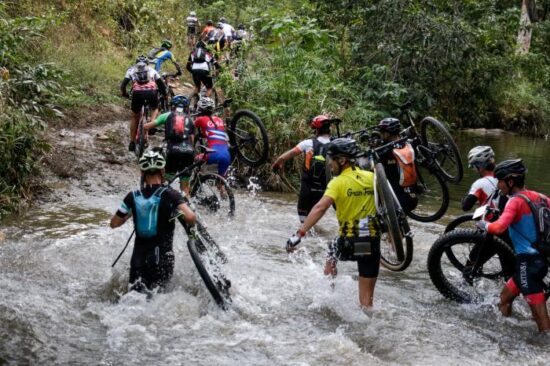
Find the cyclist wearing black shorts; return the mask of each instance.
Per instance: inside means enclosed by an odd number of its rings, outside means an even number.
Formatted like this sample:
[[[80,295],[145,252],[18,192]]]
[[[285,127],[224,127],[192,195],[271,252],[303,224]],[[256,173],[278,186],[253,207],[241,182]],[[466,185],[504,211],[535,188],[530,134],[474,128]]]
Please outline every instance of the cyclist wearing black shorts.
[[[396,144],[393,149],[380,155],[380,160],[384,167],[386,176],[392,187],[396,195],[403,210],[407,213],[415,209],[418,203],[418,198],[416,194],[417,180],[414,148],[408,143]],[[388,143],[400,139],[399,135],[401,128],[399,120],[395,118],[384,118],[379,122],[378,127],[384,143]]]
[[[326,169],[326,145],[330,140],[330,127],[333,120],[327,116],[323,115],[319,115],[310,120],[310,126],[315,132],[315,137],[308,139],[302,141],[292,149],[287,151],[277,158],[272,165],[272,169],[283,169],[285,161],[301,154],[305,154],[304,164],[302,172],[300,190],[297,208],[300,221],[302,224],[311,210],[323,195],[327,184]]]
[[[213,84],[212,73],[214,68],[219,69],[220,67],[215,57],[208,51],[205,42],[199,41],[194,49],[189,56],[186,68],[192,75],[195,86],[195,94],[199,95],[202,84],[207,88],[205,96],[210,97],[212,92]]]
[[[165,138],[167,145],[166,166],[165,170],[168,179],[178,172],[182,171],[186,167],[194,163],[194,149],[193,149],[195,129],[194,124],[188,113],[189,99],[182,95],[175,95],[171,101],[171,111],[160,115],[155,121],[145,124],[143,129],[148,130],[165,124]],[[189,180],[191,172],[180,175],[180,189],[187,195],[189,195]]]
[[[165,159],[158,151],[148,151],[140,158],[139,164],[145,183],[144,188],[127,194],[120,207],[110,221],[111,229],[121,226],[132,216],[136,233],[131,263],[129,282],[132,290],[148,293],[156,287],[164,288],[172,276],[174,267],[173,238],[175,226],[173,218],[174,213],[178,211],[184,215],[185,222],[193,226],[195,222],[195,215],[185,203],[180,193],[167,186],[163,186],[164,176]]]
[[[152,68],[147,65],[147,57],[143,56],[137,57],[136,64],[129,68],[120,86],[120,89],[123,97],[128,98],[127,85],[131,82],[132,93],[131,100],[132,119],[130,129],[130,139],[129,150],[134,152],[138,124],[142,109],[144,105],[148,104],[151,109],[151,120],[155,119],[158,113],[158,90],[162,95],[166,95],[166,87],[159,74]]]

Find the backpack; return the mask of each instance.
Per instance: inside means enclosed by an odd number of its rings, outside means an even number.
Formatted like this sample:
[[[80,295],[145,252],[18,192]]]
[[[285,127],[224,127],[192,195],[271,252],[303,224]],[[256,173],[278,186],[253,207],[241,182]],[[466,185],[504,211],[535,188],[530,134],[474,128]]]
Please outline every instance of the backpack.
[[[305,162],[304,171],[305,176],[309,178],[309,181],[315,185],[322,187],[326,187],[326,157],[327,151],[326,144],[320,142],[317,138],[312,138],[313,145],[313,149],[306,154]]]
[[[149,82],[149,71],[147,66],[143,67],[138,67],[135,74],[136,76],[136,80],[138,84],[145,84]]]
[[[548,206],[546,198],[543,195],[539,194],[540,201],[538,203],[534,203],[526,196],[522,194],[518,194],[529,206],[532,212],[535,223],[535,226],[537,234],[537,239],[532,245],[539,253],[547,257],[550,257],[550,209]]]
[[[138,236],[144,238],[150,238],[157,235],[158,212],[162,193],[168,188],[164,187],[159,187],[153,194],[151,197],[147,198],[144,197],[141,191],[134,191],[133,194],[135,206],[136,230]]]
[[[160,47],[155,47],[147,54],[147,58],[152,61],[154,61],[155,60],[158,53],[164,50],[164,48]]]
[[[173,142],[180,142],[184,141],[187,137],[185,133],[186,127],[186,123],[187,119],[185,114],[176,112],[172,112],[170,116],[168,121],[168,125],[165,131],[166,139]]]
[[[203,48],[199,47],[200,48],[196,48],[193,59],[193,62],[197,63],[201,63],[206,62],[206,52]]]
[[[411,145],[407,143],[404,147],[400,148],[394,148],[392,151],[397,163],[400,177],[399,184],[403,187],[411,187],[417,185],[417,174],[415,164],[415,157],[414,150]]]

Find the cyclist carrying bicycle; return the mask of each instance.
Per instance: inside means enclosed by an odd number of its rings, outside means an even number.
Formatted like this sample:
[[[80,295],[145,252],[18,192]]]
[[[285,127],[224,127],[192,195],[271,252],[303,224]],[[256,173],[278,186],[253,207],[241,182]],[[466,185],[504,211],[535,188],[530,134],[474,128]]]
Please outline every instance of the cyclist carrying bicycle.
[[[207,88],[205,96],[210,97],[213,86],[213,80],[212,76],[213,68],[217,69],[221,68],[215,57],[208,51],[205,42],[199,41],[194,49],[189,56],[187,61],[186,68],[192,75],[195,86],[194,94],[199,95],[202,84]]]
[[[142,55],[137,58],[136,63],[128,69],[120,86],[122,96],[129,99],[130,97],[127,91],[127,86],[131,81],[131,104],[132,116],[130,130],[130,138],[129,151],[134,151],[138,124],[143,106],[147,104],[151,109],[151,120],[155,120],[158,113],[158,90],[162,95],[166,95],[166,87],[160,75],[152,68],[148,66],[146,57]]]
[[[337,272],[336,265],[338,260],[351,261],[357,261],[359,276],[359,302],[362,307],[369,308],[373,306],[373,298],[375,286],[379,271],[380,253],[380,236],[379,223],[376,217],[376,211],[374,195],[374,173],[356,168],[355,163],[356,156],[359,151],[355,140],[348,138],[337,138],[328,144],[327,149],[328,163],[335,178],[330,181],[322,198],[313,208],[297,232],[287,242],[286,246],[287,252],[292,252],[306,234],[323,216],[334,203],[336,207],[336,215],[339,225],[339,236],[330,243],[324,274],[335,276]]]
[[[148,53],[148,57],[151,64],[154,64],[156,72],[160,72],[162,66],[164,62],[169,61],[174,65],[177,71],[174,76],[178,76],[182,75],[182,71],[180,65],[176,61],[174,56],[172,52],[170,51],[172,47],[172,42],[168,40],[163,40],[160,47],[154,48]]]
[[[545,285],[543,280],[548,271],[548,260],[532,244],[538,241],[537,226],[532,211],[525,197],[535,204],[540,204],[545,201],[546,205],[550,207],[550,198],[525,188],[525,174],[527,170],[521,159],[503,161],[495,166],[494,175],[498,181],[498,187],[502,192],[510,197],[501,216],[494,222],[478,221],[477,226],[491,234],[496,235],[503,234],[507,229],[513,244],[516,260],[516,272],[507,282],[501,292],[499,308],[503,316],[510,316],[512,311],[512,304],[515,298],[521,293],[529,305],[534,319],[538,327],[539,332],[550,332],[550,319],[546,308]]]
[[[384,167],[387,178],[391,185],[396,195],[403,210],[407,213],[415,209],[418,203],[417,190],[417,175],[415,163],[415,154],[414,149],[408,142],[396,144],[393,149],[380,155],[380,160]],[[400,139],[401,124],[397,118],[383,118],[378,125],[378,129],[381,134],[384,144]]]
[[[112,217],[110,223],[111,228],[121,227],[132,216],[136,234],[131,262],[129,281],[131,285],[131,290],[148,293],[155,287],[164,288],[171,278],[173,273],[174,265],[173,238],[175,226],[172,217],[174,211],[178,210],[183,213],[185,222],[191,225],[195,224],[195,215],[187,205],[180,193],[169,187],[163,185],[165,160],[160,152],[148,151],[139,159],[139,166],[145,182],[144,188],[127,194],[118,210]]]
[[[227,133],[225,131],[225,125],[223,120],[217,116],[213,116],[214,106],[214,101],[208,97],[202,97],[198,103],[198,116],[194,122],[196,128],[201,137],[206,138],[207,147],[215,151],[214,153],[204,154],[197,155],[197,158],[206,160],[208,164],[217,164],[218,168],[218,174],[224,177],[227,175],[228,168],[231,160],[229,150]]]
[[[285,161],[293,158],[303,153],[305,155],[304,164],[302,172],[299,196],[297,207],[299,219],[302,224],[311,210],[323,196],[327,184],[326,169],[326,149],[327,145],[330,141],[330,128],[331,124],[334,120],[325,115],[319,115],[310,120],[310,126],[315,132],[315,137],[302,141],[292,149],[287,151],[277,158],[271,167],[275,170],[279,169],[283,170]]]
[[[476,146],[469,151],[468,156],[468,166],[475,169],[480,177],[472,185],[467,195],[461,201],[463,211],[470,211],[477,202],[480,206],[485,204],[490,196],[497,190],[497,186],[498,180],[494,177],[495,161],[495,155],[493,149],[489,146]]]
[[[195,127],[188,113],[189,99],[182,95],[175,95],[171,101],[171,111],[160,115],[157,119],[144,125],[144,129],[149,130],[164,125],[165,127],[165,139],[167,144],[166,161],[166,176],[169,181],[174,174],[181,171],[194,162],[194,139]],[[191,172],[180,175],[180,189],[185,195],[189,196],[189,180]]]

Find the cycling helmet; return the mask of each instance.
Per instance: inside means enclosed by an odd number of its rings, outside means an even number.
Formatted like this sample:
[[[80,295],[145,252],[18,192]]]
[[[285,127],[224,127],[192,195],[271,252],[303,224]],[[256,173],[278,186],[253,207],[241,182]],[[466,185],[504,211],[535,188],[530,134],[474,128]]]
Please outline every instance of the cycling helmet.
[[[350,138],[337,138],[329,143],[327,147],[327,155],[332,156],[344,156],[352,158],[356,156],[359,151],[357,144],[355,140]]]
[[[182,107],[186,108],[185,107],[189,106],[190,103],[188,98],[186,96],[180,95],[175,95],[171,100],[171,106]]]
[[[195,48],[199,48],[206,49],[207,47],[207,45],[201,40],[200,40],[196,43]]]
[[[244,30],[245,28],[244,24],[239,24],[238,27],[239,30]]]
[[[169,40],[166,39],[162,41],[161,46],[162,48],[171,49],[172,47],[172,42]]]
[[[225,17],[221,17],[219,20],[220,23],[227,23],[227,21]]]
[[[139,55],[136,60],[136,64],[141,63],[149,64],[148,63],[148,58],[144,55]]]
[[[197,105],[199,113],[200,112],[209,111],[213,111],[214,107],[214,101],[209,97],[201,97]]]
[[[141,171],[146,171],[159,170],[164,168],[166,164],[166,161],[164,157],[160,152],[156,151],[148,151],[143,154],[139,160],[139,166]]]
[[[194,11],[190,11],[189,15],[193,17],[197,16],[196,15],[196,12]]]
[[[213,25],[213,21],[211,20],[207,20],[206,24],[209,26],[212,26]]]
[[[378,127],[379,131],[383,132],[387,132],[393,135],[398,135],[401,129],[400,121],[395,118],[389,117],[383,119],[379,122]]]
[[[507,179],[505,178],[519,176],[524,176],[527,171],[526,167],[523,163],[522,159],[514,159],[510,160],[506,160],[501,162],[496,165],[494,172],[496,178],[500,180]]]
[[[216,28],[221,29],[223,29],[223,24],[220,22],[218,22],[216,26]]]
[[[330,120],[332,119],[325,115],[320,115],[313,117],[310,123],[310,127],[313,129],[321,129],[326,123],[332,121]]]
[[[489,146],[476,146],[469,151],[468,156],[468,165],[470,168],[475,167],[485,167],[488,163],[493,162],[495,155],[493,149]]]

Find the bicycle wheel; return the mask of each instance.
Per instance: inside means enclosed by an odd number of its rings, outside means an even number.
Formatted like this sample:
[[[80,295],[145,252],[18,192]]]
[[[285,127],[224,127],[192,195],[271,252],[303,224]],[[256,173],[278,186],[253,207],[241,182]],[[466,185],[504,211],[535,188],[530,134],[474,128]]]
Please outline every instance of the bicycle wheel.
[[[234,194],[227,182],[222,176],[214,173],[207,173],[205,174],[199,174],[196,180],[191,183],[191,199],[197,206],[206,208],[211,212],[225,214],[229,216],[233,216],[235,211],[235,201]]]
[[[135,151],[138,159],[142,156],[145,150],[146,146],[146,137],[144,129],[145,119],[146,118],[145,111],[142,111],[142,114],[139,121],[138,126],[137,144],[136,149]]]
[[[218,260],[222,263],[227,263],[227,258],[219,246],[216,242],[208,232],[206,228],[202,223],[197,217],[196,224],[196,234],[200,239],[203,244],[208,245],[209,250],[213,252],[217,260]]]
[[[475,220],[473,220],[473,214],[465,214],[460,216],[459,216],[450,222],[446,227],[444,233],[450,232],[451,231],[459,227],[463,229],[467,228],[471,229],[475,229]]]
[[[432,222],[437,220],[443,216],[447,210],[450,202],[449,193],[447,185],[443,178],[436,172],[432,172],[422,164],[416,164],[417,174],[418,179],[417,186],[417,191],[418,203],[415,209],[407,213],[409,217],[417,221],[424,222]]]
[[[429,274],[432,282],[441,294],[448,299],[461,303],[480,302],[486,294],[498,294],[506,278],[513,274],[515,265],[514,251],[498,237],[490,236],[478,230],[466,229],[456,229],[439,237],[430,250],[427,263]],[[460,269],[446,256],[449,251],[453,253],[454,257],[464,264]],[[472,273],[473,265],[478,259],[482,264],[476,273]],[[489,255],[482,253],[488,249],[490,250]],[[484,243],[489,238],[490,242]]]
[[[392,266],[398,266],[406,261],[403,245],[401,227],[400,229],[396,207],[397,207],[391,187],[386,177],[383,165],[380,163],[375,164],[376,183],[376,187],[378,194],[378,205],[377,209],[382,219],[382,225],[385,229],[381,239],[381,253],[386,253],[384,258]]]
[[[213,263],[205,256],[201,255],[203,251],[199,251],[199,248],[203,247],[203,244],[198,242],[201,240],[189,239],[187,245],[192,259],[200,275],[208,290],[216,302],[223,310],[227,310],[228,304],[231,300],[228,290],[230,286],[230,283],[223,275],[220,268]]]
[[[432,152],[432,156],[435,160],[438,169],[446,180],[456,183],[460,182],[463,176],[463,167],[462,162],[458,148],[452,137],[443,124],[434,118],[430,117],[425,117],[420,123],[421,133],[421,137],[424,145],[428,147]]]
[[[238,110],[231,119],[230,124],[229,136],[232,147],[235,149],[237,155],[248,165],[252,167],[256,167],[266,162],[268,158],[269,144],[267,131],[261,119],[254,113],[248,110]]]

